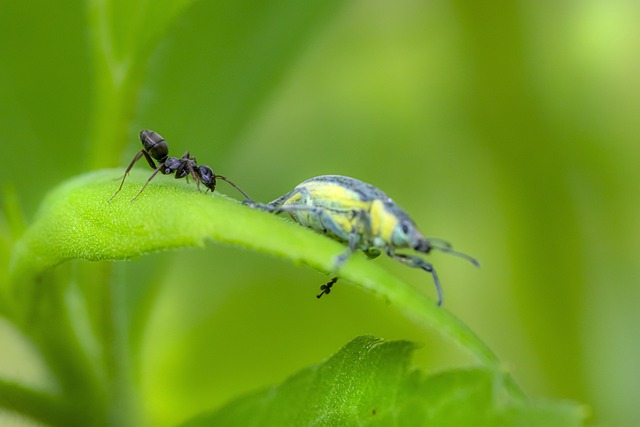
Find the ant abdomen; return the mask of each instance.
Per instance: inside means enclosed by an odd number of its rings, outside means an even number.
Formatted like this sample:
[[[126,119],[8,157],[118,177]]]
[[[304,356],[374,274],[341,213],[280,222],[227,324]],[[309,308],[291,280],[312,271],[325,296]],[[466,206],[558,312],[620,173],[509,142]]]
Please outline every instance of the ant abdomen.
[[[143,144],[145,151],[147,151],[152,158],[160,162],[164,161],[168,156],[169,151],[168,149],[168,145],[162,137],[157,133],[153,131],[149,130],[142,130],[140,133],[140,139]]]

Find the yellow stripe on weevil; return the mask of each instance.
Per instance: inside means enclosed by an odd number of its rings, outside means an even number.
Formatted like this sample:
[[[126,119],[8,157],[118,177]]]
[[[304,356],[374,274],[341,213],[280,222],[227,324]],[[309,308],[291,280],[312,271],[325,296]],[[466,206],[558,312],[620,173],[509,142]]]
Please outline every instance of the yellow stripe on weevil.
[[[315,206],[339,210],[368,210],[369,205],[369,201],[362,201],[358,193],[337,183],[329,182],[310,182],[303,185],[307,192],[308,191],[314,201]]]
[[[341,212],[327,210],[326,213],[331,220],[338,228],[346,233],[352,232],[354,226],[354,222],[353,215],[349,212],[339,211]]]
[[[291,195],[283,204],[284,205],[290,205],[303,204],[303,200],[301,193],[296,192]]]
[[[305,187],[314,201],[314,206],[324,209],[326,214],[344,234],[355,233],[361,235],[370,231],[365,228],[365,221],[362,221],[362,213],[367,216],[372,202],[368,200],[362,200],[362,194],[337,182],[331,182],[313,181],[305,183]],[[345,240],[343,235],[339,240]]]
[[[308,210],[294,210],[296,206],[308,206],[323,209],[325,214],[342,230],[346,233],[351,232],[353,225],[353,211],[368,210],[368,203],[360,200],[358,193],[333,182],[316,182],[310,181],[298,185],[291,194],[282,204],[285,210],[294,209],[290,214],[300,224],[314,229],[318,231],[326,231],[321,218],[318,214]],[[337,236],[334,232],[329,234]]]
[[[395,215],[386,208],[382,200],[374,200],[371,204],[370,216],[372,228],[372,237],[381,244],[376,246],[383,246],[392,241],[392,235],[399,222],[397,216]]]

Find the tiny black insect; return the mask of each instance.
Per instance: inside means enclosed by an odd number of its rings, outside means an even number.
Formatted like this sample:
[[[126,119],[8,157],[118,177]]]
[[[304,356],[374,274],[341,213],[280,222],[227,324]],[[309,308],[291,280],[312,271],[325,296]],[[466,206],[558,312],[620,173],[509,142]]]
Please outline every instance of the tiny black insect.
[[[245,197],[246,201],[251,201],[250,197],[240,188],[225,177],[220,175],[216,175],[210,167],[206,165],[198,166],[197,162],[195,157],[190,156],[189,151],[186,151],[181,158],[169,157],[168,143],[156,132],[149,130],[142,130],[140,133],[140,139],[143,145],[143,149],[135,155],[125,172],[120,185],[118,189],[115,193],[109,200],[110,201],[120,192],[127,176],[135,163],[143,156],[154,171],[147,181],[136,195],[131,201],[134,201],[138,197],[153,178],[160,172],[166,175],[175,174],[175,178],[178,179],[191,176],[196,182],[199,191],[201,183],[212,192],[216,189],[216,179],[220,179],[228,183],[240,192]],[[154,162],[157,161],[158,165]]]
[[[332,286],[337,282],[339,278],[337,277],[333,277],[330,281],[325,284],[321,285],[320,290],[321,290],[320,294],[316,295],[318,299],[322,297],[322,295],[326,294],[328,295],[331,291]]]

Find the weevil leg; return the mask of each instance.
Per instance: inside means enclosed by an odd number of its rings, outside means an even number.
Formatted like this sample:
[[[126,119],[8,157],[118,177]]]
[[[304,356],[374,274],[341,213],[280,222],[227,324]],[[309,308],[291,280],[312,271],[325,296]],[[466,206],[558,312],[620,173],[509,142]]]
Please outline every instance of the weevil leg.
[[[348,242],[348,246],[347,250],[338,256],[336,258],[334,265],[334,271],[337,271],[348,259],[351,255],[357,251],[360,239],[358,234],[352,231],[349,235]],[[338,281],[338,277],[336,276],[329,282],[320,287],[321,293],[316,297],[319,298],[324,294],[329,294],[333,285]],[[337,226],[325,211],[320,217],[323,221],[323,225],[329,229],[336,228]],[[365,251],[365,252],[370,259],[380,255],[380,250],[376,248]]]
[[[271,208],[276,208],[282,206],[286,200],[287,200],[297,193],[297,189],[295,189],[289,192],[288,192],[282,196],[268,203],[266,206],[268,206]]]
[[[297,188],[268,203],[261,203],[249,200],[242,203],[247,206],[271,213],[278,214],[283,212],[288,213],[300,211],[303,211],[319,213],[322,209],[312,205],[309,201],[311,200],[311,196],[306,190]],[[304,204],[284,205],[287,201],[297,194],[300,194]]]
[[[403,254],[395,253],[392,249],[388,248],[387,253],[390,257],[408,266],[415,268],[419,268],[427,272],[431,273],[437,291],[438,299],[437,305],[441,306],[443,302],[443,292],[436,272],[433,266],[425,261],[420,257]]]
[[[310,211],[318,212],[321,208],[313,206],[312,202],[312,198],[308,191],[305,189],[296,188],[280,197],[266,204],[255,202],[245,202],[245,204],[258,209],[276,214],[283,212]],[[289,205],[284,206],[285,203],[299,193],[304,204]]]
[[[365,255],[369,258],[367,259],[372,259],[376,258],[381,254],[381,250],[379,248],[375,247],[372,247],[364,251]]]
[[[247,203],[249,206],[277,214],[283,212],[309,211],[315,214],[319,217],[322,224],[326,229],[337,235],[342,234],[340,229],[331,218],[325,209],[307,205],[290,205],[282,206],[281,203],[292,195],[288,194],[268,204],[252,203]],[[333,270],[337,271],[341,265],[343,265],[351,254],[357,250],[358,242],[358,236],[354,233],[349,234],[349,247],[345,252],[336,257]],[[322,295],[330,293],[333,285],[338,281],[337,275],[328,282],[320,287],[321,293],[315,296],[319,299]]]
[[[277,214],[282,212],[311,211],[317,212],[319,208],[313,206],[311,196],[307,190],[297,188],[293,190],[265,205],[270,212]],[[284,206],[285,203],[299,193],[304,204],[290,205]]]
[[[347,250],[336,258],[334,269],[336,271],[341,267],[352,254],[358,250],[360,239],[358,233],[353,230],[347,231],[343,229],[337,224],[329,213],[329,209],[317,207],[306,204],[300,205],[287,205],[275,207],[272,212],[276,213],[285,212],[308,211],[311,212],[318,217],[320,223],[324,230],[347,241]],[[354,217],[366,217],[366,212],[362,211],[354,211]],[[311,196],[304,190],[293,190],[301,193],[303,200]],[[276,199],[273,203],[279,202],[280,199]],[[295,193],[292,192],[291,196]],[[360,222],[362,219],[358,219]]]
[[[281,211],[279,209],[286,200],[292,195],[293,191],[278,198],[267,204],[253,201],[252,200],[244,201],[243,204],[256,209],[277,214]]]
[[[257,202],[250,200],[246,200],[242,202],[242,203],[252,208],[267,212],[274,213],[278,213],[276,212],[275,212],[278,207],[263,203]]]
[[[325,230],[336,236],[346,237],[347,243],[347,249],[335,258],[333,270],[337,272],[350,256],[358,250],[360,240],[360,236],[353,230],[347,232],[341,228],[333,219],[326,208],[321,208],[304,204],[306,205],[288,205],[276,207],[275,213],[283,212],[310,211],[319,218],[320,223]],[[331,281],[321,286],[321,293],[316,297],[319,298],[324,294],[329,294],[331,288],[337,281],[339,277],[334,277]],[[302,197],[305,197],[304,192]]]
[[[347,250],[338,256],[336,258],[334,265],[334,270],[337,271],[347,260],[352,254],[356,252],[358,248],[359,238],[357,234],[353,232],[349,234],[348,245]]]
[[[321,216],[325,209],[309,205],[292,205],[280,206],[272,204],[273,202],[266,204],[255,202],[245,202],[249,206],[261,210],[276,214],[283,213],[290,213],[303,211],[312,212]]]

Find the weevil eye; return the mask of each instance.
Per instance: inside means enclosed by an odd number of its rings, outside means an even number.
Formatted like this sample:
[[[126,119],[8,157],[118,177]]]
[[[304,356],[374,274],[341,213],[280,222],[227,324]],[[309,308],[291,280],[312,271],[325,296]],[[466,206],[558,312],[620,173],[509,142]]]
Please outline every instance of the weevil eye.
[[[392,242],[393,246],[398,247],[405,247],[409,245],[411,237],[413,230],[413,225],[406,221],[401,221],[395,228],[392,234]]]

